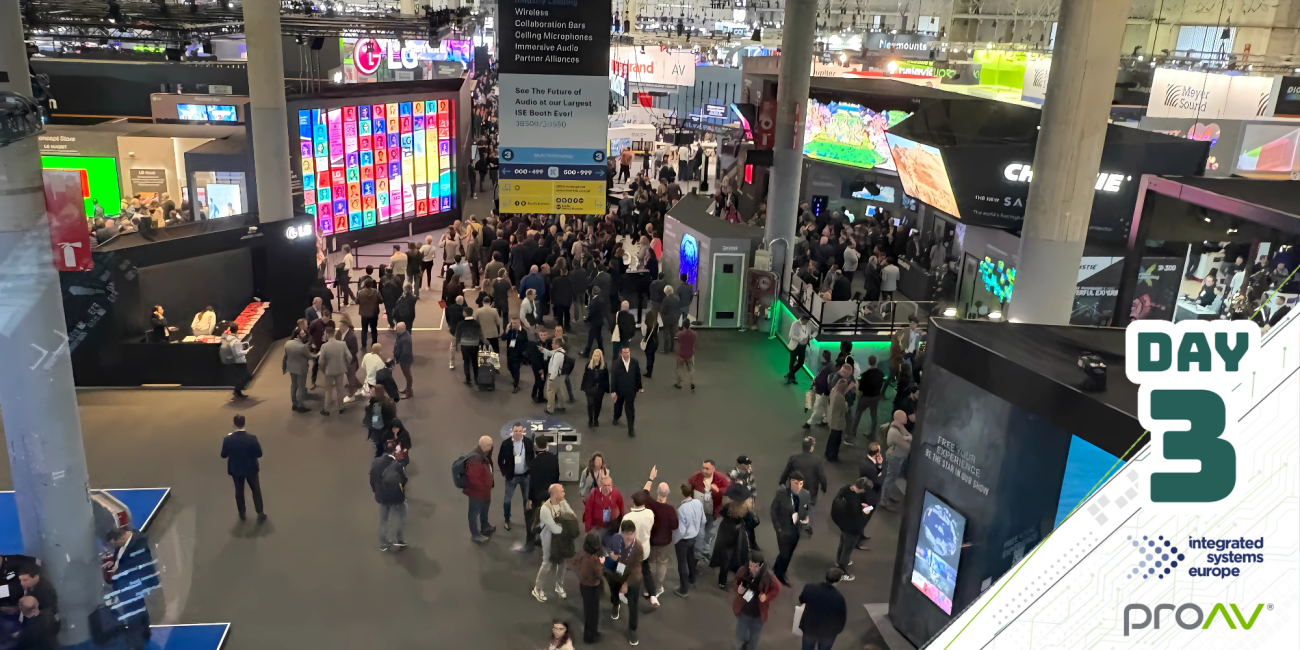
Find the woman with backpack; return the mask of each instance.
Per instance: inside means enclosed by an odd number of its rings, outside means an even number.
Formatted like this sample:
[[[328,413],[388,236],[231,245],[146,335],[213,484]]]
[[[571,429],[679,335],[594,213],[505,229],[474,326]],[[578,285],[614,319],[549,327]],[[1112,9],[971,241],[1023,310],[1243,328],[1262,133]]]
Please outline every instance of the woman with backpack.
[[[383,441],[392,421],[396,419],[396,405],[381,392],[371,398],[363,414],[363,425],[367,433],[367,439],[375,445],[375,457],[379,457],[384,451]]]

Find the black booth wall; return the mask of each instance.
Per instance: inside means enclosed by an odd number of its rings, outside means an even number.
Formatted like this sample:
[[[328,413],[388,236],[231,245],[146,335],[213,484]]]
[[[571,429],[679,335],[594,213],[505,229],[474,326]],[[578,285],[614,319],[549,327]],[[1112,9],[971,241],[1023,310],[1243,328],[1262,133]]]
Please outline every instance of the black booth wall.
[[[125,62],[47,58],[31,59],[31,64],[36,73],[50,76],[51,93],[58,105],[53,114],[92,115],[150,118],[151,114],[151,93],[163,92],[163,86],[181,84],[184,91],[191,92],[199,85],[228,85],[236,95],[248,95],[246,66],[242,63]]]
[[[233,319],[251,302],[255,292],[252,256],[249,248],[240,248],[211,254],[177,260],[139,269],[140,294],[149,301],[140,312],[151,309],[153,303],[163,306],[172,325],[178,327],[180,336],[192,334],[190,326],[193,315],[210,304],[220,319]],[[196,279],[202,282],[201,289],[195,286]]]
[[[1124,377],[1123,329],[1041,326],[942,319],[931,319],[922,391],[906,474],[907,482],[888,615],[896,629],[920,648],[977,597],[1045,537],[1055,526],[1071,444],[1075,436],[1122,460],[1132,456],[1145,432],[1137,418],[1137,387]],[[957,572],[951,615],[945,613],[911,583],[926,491],[946,503],[967,520]],[[1084,377],[1075,364],[1084,351],[1097,353],[1111,369],[1104,392],[1083,392]],[[973,477],[969,483],[955,471]]]

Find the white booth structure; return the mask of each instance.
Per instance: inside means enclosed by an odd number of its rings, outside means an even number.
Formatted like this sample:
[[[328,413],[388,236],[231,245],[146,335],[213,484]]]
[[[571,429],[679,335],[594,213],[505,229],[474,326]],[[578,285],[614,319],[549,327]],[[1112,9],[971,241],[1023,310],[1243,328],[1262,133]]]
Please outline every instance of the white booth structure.
[[[716,328],[740,328],[743,322],[746,299],[746,280],[754,251],[762,244],[763,230],[757,227],[727,222],[705,211],[713,200],[710,196],[693,193],[684,197],[669,211],[664,220],[663,251],[661,266],[666,278],[676,278],[684,272],[697,293],[688,311],[695,327]]]

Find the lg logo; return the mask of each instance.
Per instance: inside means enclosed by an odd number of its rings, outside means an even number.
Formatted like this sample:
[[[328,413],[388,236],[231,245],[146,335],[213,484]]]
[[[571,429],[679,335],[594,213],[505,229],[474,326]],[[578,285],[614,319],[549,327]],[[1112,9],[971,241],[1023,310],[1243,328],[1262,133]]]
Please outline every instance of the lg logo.
[[[299,238],[311,237],[313,234],[311,224],[303,224],[295,226],[290,226],[285,230],[285,238],[291,240]]]

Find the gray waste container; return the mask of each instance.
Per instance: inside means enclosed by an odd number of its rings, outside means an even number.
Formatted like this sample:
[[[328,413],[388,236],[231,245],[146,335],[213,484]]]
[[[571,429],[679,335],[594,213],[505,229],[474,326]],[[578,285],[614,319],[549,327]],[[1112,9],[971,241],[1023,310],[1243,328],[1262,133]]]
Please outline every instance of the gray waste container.
[[[566,482],[575,482],[579,480],[583,468],[580,458],[580,448],[581,434],[575,431],[556,431],[552,433],[556,442],[559,467],[560,480]]]

